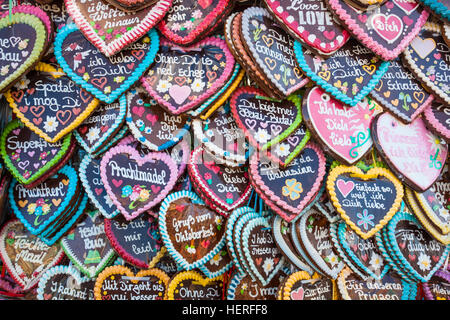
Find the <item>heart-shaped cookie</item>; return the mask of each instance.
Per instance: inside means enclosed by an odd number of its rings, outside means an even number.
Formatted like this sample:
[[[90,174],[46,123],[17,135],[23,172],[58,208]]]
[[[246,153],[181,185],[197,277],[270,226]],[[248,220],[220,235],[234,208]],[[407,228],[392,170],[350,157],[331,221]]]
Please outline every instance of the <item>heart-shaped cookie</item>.
[[[427,127],[441,137],[446,140],[447,143],[450,143],[450,107],[443,104],[434,103],[424,111],[424,116],[422,119],[427,123]]]
[[[171,6],[168,12],[164,17],[158,27],[162,34],[173,43],[185,46],[192,44],[196,41],[209,30],[211,31],[213,26],[219,21],[225,10],[226,12],[231,5],[229,0],[203,0],[199,1],[187,0],[178,0]]]
[[[288,276],[283,286],[281,293],[282,300],[338,300],[337,288],[334,280],[320,277],[316,274],[312,276],[304,271],[297,271]]]
[[[159,46],[159,37],[154,29],[151,30],[141,38],[116,55],[107,57],[98,50],[82,33],[75,24],[69,24],[58,31],[55,41],[55,55],[58,62],[62,68],[72,80],[102,101],[109,104],[115,101],[137,81],[143,74],[153,61],[158,50]]]
[[[444,40],[442,35],[440,26],[433,23],[427,23],[416,37],[403,52],[403,56],[405,64],[416,77],[421,81],[423,86],[429,90],[434,95],[436,99],[450,105],[450,85],[448,84],[450,77],[450,49]]]
[[[32,131],[23,125],[20,121],[16,119],[9,123],[4,130],[0,139],[0,151],[5,165],[15,178],[22,184],[28,185],[34,182],[58,165],[65,157],[67,153],[71,150],[70,146],[73,144],[72,135],[68,134],[64,139],[55,143],[49,143],[40,137]]]
[[[75,268],[71,266],[63,266],[56,266],[50,269],[43,274],[39,281],[37,292],[37,300],[94,300],[94,288],[95,280],[87,277],[82,277],[79,271]]]
[[[306,124],[309,129],[318,139],[324,146],[326,152],[350,165],[357,162],[368,152],[372,149],[373,142],[371,138],[370,125],[375,115],[382,111],[381,107],[374,102],[365,98],[355,106],[351,108],[344,105],[339,101],[335,99],[318,87],[314,87],[307,92],[303,101],[302,113]]]
[[[227,81],[232,74],[235,65],[235,61],[224,40],[216,37],[208,37],[201,41],[186,48],[182,48],[162,39],[160,44],[160,48],[155,58],[155,62],[151,67],[144,77],[141,78],[141,82],[150,95],[162,106],[168,110],[171,114],[180,114],[197,107],[217,92]]]
[[[211,259],[222,249],[225,244],[225,232],[224,219],[217,213],[205,206],[204,202],[193,192],[180,191],[171,194],[165,199],[161,205],[159,213],[159,229],[165,246],[176,262],[186,270],[190,270],[202,265]]]
[[[164,150],[178,143],[189,130],[191,122],[191,118],[185,114],[173,115],[161,107],[152,99],[145,94],[145,90],[140,87],[135,90],[130,90],[127,94],[128,109],[126,121],[129,128],[135,138],[151,150],[158,151]]]
[[[442,270],[438,270],[427,282],[422,284],[423,291],[427,300],[450,300],[450,291],[449,287],[450,283],[450,272]]]
[[[229,167],[216,163],[212,157],[200,146],[193,150],[188,165],[188,171],[192,181],[197,188],[198,194],[201,194],[216,205],[221,209],[229,212],[241,206],[246,203],[253,189],[248,178],[247,167]]]
[[[10,106],[19,119],[28,127],[38,135],[50,143],[54,143],[61,139],[76,128],[85,119],[89,116],[98,104],[98,100],[81,88],[76,85],[72,80],[59,70],[57,70],[49,64],[40,63],[35,70],[29,72],[24,83],[10,89],[5,95]]]
[[[28,290],[36,286],[40,278],[46,271],[60,262],[64,255],[64,253],[59,244],[48,246],[40,239],[30,233],[19,220],[14,219],[9,221],[4,225],[0,234],[0,255],[4,266],[7,268],[8,272],[20,286],[24,290]]]
[[[282,218],[289,222],[299,215],[318,192],[325,174],[325,158],[321,149],[313,143],[309,142],[302,151],[299,156],[292,161],[286,168],[281,168],[266,158],[263,157],[259,158],[257,152],[250,158],[249,173],[251,181],[259,195],[264,199],[268,199],[285,212]],[[278,211],[275,207],[273,210],[277,212]]]
[[[278,274],[272,278],[272,279],[266,286],[262,286],[259,282],[255,280],[248,274],[242,274],[238,272],[234,273],[229,281],[227,289],[227,293],[226,300],[277,300],[277,295],[278,287],[282,284],[285,279],[285,275],[283,271],[280,270]]]
[[[374,55],[370,50],[364,47],[355,39],[351,38],[346,44],[333,54],[326,58],[314,54],[297,41],[295,42],[294,47],[295,55],[300,67],[307,76],[324,90],[332,95],[337,99],[350,106],[356,106],[367,94],[373,90],[381,78],[388,69],[390,62],[381,60]]]
[[[117,102],[110,104],[102,104],[95,109],[88,118],[84,120],[78,128],[74,131],[74,135],[81,147],[89,153],[94,154],[101,150],[120,129],[124,122],[127,111],[127,102],[124,94],[122,95]]]
[[[108,151],[103,157],[101,162],[100,169],[101,177],[109,196],[125,218],[129,220],[136,218],[140,214],[148,210],[163,200],[168,193],[173,187],[176,181],[178,173],[177,166],[171,157],[164,153],[149,153],[144,156],[140,156],[136,149],[128,146],[116,146]]]
[[[375,88],[370,92],[370,96],[374,99],[395,116],[404,122],[409,123],[412,121],[431,105],[435,97],[428,93],[422,86],[420,82],[416,80],[414,76],[402,63],[399,57],[391,62],[387,71],[383,76]]]
[[[179,273],[170,280],[168,291],[168,300],[222,300],[223,282],[223,275],[212,279],[205,278],[199,273],[195,271],[184,271]]]
[[[443,169],[448,153],[448,149],[447,144],[442,141],[425,127],[424,121],[419,117],[409,124],[406,125],[399,121],[390,114],[386,112],[377,116],[372,123],[372,136],[376,148],[389,166],[397,175],[401,179],[410,187],[419,192],[427,190],[436,180],[440,175]]]
[[[108,58],[136,43],[142,37],[160,21],[172,4],[172,0],[161,0],[157,1],[152,5],[142,10],[127,13],[112,6],[103,0],[87,0],[83,1],[73,0],[64,0],[68,12],[75,23],[89,41],[102,53]],[[137,48],[138,50],[143,48]]]
[[[115,257],[115,253],[105,233],[104,220],[99,211],[91,211],[86,214],[85,219],[77,224],[67,235],[62,238],[60,244],[68,258],[72,261],[75,266],[89,278],[95,278],[104,268],[110,264]]]
[[[2,53],[0,65],[0,93],[5,91],[26,72],[34,66],[39,60],[47,45],[48,38],[48,32],[44,21],[38,16],[42,10],[38,10],[37,15],[33,14],[17,13],[6,15],[0,18],[0,39],[2,39]]]
[[[400,207],[404,192],[402,184],[389,170],[382,168],[372,168],[366,173],[357,167],[337,166],[331,170],[327,178],[327,191],[334,206],[345,222],[360,236],[364,239],[370,238],[388,223]]]
[[[117,265],[105,269],[97,278],[94,290],[94,295],[96,300],[165,300],[167,296],[167,291],[170,278],[162,271],[155,268],[151,269],[141,270],[135,274],[127,267]]]
[[[388,0],[379,6],[363,11],[356,10],[349,4],[345,1],[333,0],[327,0],[331,10],[336,14],[336,16],[351,33],[357,39],[366,47],[370,49],[384,60],[392,60],[399,56],[400,54],[416,36],[428,19],[429,12],[417,3],[413,1],[393,0]]]
[[[342,27],[334,19],[326,4],[325,0],[309,0],[305,2],[294,2],[283,0],[265,0],[264,2],[270,13],[280,22],[280,26],[296,38],[302,41],[322,54],[327,55],[331,54],[337,50],[348,41],[350,37],[350,33]]]
[[[131,221],[127,221],[120,216],[114,219],[105,219],[105,232],[111,244],[118,254],[126,261],[131,264],[143,269],[147,269],[155,267],[166,251],[162,246],[162,241],[159,232],[157,222],[154,217],[150,217],[142,215]]]
[[[288,96],[308,83],[309,79],[305,77],[299,72],[297,63],[295,59],[293,50],[294,40],[289,34],[284,31],[267,11],[262,8],[252,7],[245,10],[242,15],[241,22],[241,28],[242,40],[248,54],[249,54],[256,65],[263,73],[265,78],[284,96]]]
[[[126,12],[135,12],[140,11],[145,8],[149,6],[153,5],[158,1],[152,0],[106,0],[108,4],[110,4]]]

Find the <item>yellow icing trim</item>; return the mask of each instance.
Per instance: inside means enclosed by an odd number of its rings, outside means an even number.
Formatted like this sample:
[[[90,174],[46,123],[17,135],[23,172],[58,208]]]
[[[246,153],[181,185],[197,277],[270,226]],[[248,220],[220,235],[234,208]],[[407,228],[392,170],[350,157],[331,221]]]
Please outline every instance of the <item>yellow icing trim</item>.
[[[347,166],[341,165],[332,169],[329,174],[326,187],[333,205],[342,218],[346,223],[350,227],[360,236],[364,239],[368,239],[374,235],[387,224],[389,220],[393,217],[400,207],[404,192],[402,183],[387,169],[378,167],[372,168],[365,174],[362,170],[355,166]],[[335,182],[338,176],[346,173],[350,173],[352,177],[359,178],[363,180],[367,180],[377,178],[382,175],[393,183],[396,189],[397,193],[396,197],[392,206],[381,221],[368,232],[363,232],[350,218],[340,204],[336,195],[335,186]]]
[[[59,68],[57,69],[53,66],[49,64],[41,62],[39,62],[35,65],[34,70],[36,71],[49,73],[56,79],[62,76],[66,75],[62,69],[63,68]]]
[[[429,221],[418,204],[413,194],[410,189],[406,188],[406,200],[408,204],[411,208],[414,214],[424,228],[438,241],[445,245],[450,244],[450,233],[445,235],[439,232]]]
[[[119,266],[112,266],[105,269],[98,275],[95,285],[94,290],[94,294],[95,300],[102,300],[101,288],[103,283],[106,278],[112,275],[116,274],[125,275],[131,277],[137,277],[154,276],[160,279],[164,284],[166,289],[164,294],[163,301],[167,299],[167,290],[170,278],[166,273],[161,270],[156,268],[150,269],[140,270],[136,275],[127,267],[122,266],[118,265]],[[138,283],[140,280],[131,280],[132,283]]]
[[[184,280],[193,279],[191,280],[196,280],[200,285],[205,286],[209,284],[210,283],[217,281],[222,281],[223,283],[223,275],[213,278],[208,278],[204,277],[199,273],[195,271],[185,271],[179,273],[173,277],[169,284],[169,286],[167,292],[167,300],[174,300],[174,293],[179,283],[180,283]]]
[[[23,115],[18,108],[18,107],[11,95],[10,89],[4,94],[13,111],[23,124],[38,135],[45,140],[50,143],[54,143],[56,142],[75,129],[90,115],[99,104],[99,100],[94,97],[92,101],[82,113],[77,116],[76,120],[72,124],[61,131],[52,139],[45,133],[41,129],[36,126]],[[55,73],[59,73],[59,71],[50,65],[43,63],[39,63],[35,69],[37,71],[49,72],[56,78],[57,78],[63,75],[53,74]]]
[[[206,113],[200,116],[201,120],[205,120],[211,116],[218,108],[224,104],[229,97],[235,90],[238,86],[243,78],[246,71],[242,68],[239,72],[235,80],[230,86],[210,108],[208,108]]]

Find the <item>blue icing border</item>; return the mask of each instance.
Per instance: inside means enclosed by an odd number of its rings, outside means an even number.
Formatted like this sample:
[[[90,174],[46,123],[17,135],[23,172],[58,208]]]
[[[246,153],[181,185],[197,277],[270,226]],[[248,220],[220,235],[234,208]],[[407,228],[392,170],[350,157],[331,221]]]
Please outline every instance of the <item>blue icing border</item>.
[[[99,150],[103,145],[110,137],[115,130],[122,124],[126,116],[127,110],[127,103],[125,95],[120,96],[118,101],[120,106],[120,110],[118,116],[112,126],[108,130],[101,138],[100,140],[96,142],[91,149],[85,142],[76,129],[73,132],[76,139],[80,146],[89,153],[92,154],[99,152]]]
[[[199,266],[199,269],[209,278],[214,278],[219,276],[223,274],[229,270],[233,265],[233,261],[232,259],[229,263],[219,270],[215,272],[211,272],[203,265]],[[222,246],[221,250],[225,247],[226,243],[224,243],[223,248]],[[210,260],[205,263],[205,264],[209,262]]]
[[[313,72],[305,61],[302,46],[300,42],[296,40],[294,44],[294,48],[295,56],[300,67],[306,74],[310,79],[319,85],[322,89],[331,94],[337,99],[348,105],[353,107],[358,103],[372,91],[382,77],[387,71],[390,64],[390,61],[383,61],[380,66],[372,77],[369,81],[367,85],[361,89],[361,90],[354,98],[350,98],[335,87],[322,79],[317,74]]]
[[[172,202],[178,199],[183,198],[188,198],[195,204],[206,205],[195,193],[191,191],[187,191],[183,190],[183,191],[176,192],[169,195],[165,198],[161,204],[159,212],[159,229],[161,237],[168,252],[179,266],[184,269],[188,271],[199,267],[214,257],[221,249],[225,244],[225,232],[222,238],[212,250],[206,255],[201,259],[193,263],[188,262],[175,250],[167,232],[166,219],[167,210]]]
[[[231,279],[229,285],[227,289],[227,300],[235,300],[235,292],[237,288],[237,287],[240,283],[245,277],[246,276],[245,274],[235,273]]]
[[[105,218],[109,219],[113,218],[119,214],[119,209],[113,204],[112,208],[116,208],[112,213],[105,209],[96,198],[99,197],[95,195],[91,189],[91,187],[87,179],[86,172],[87,167],[93,159],[88,153],[83,158],[80,164],[79,169],[79,176],[82,184],[89,199],[92,203],[100,212]],[[103,188],[107,196],[106,190]],[[99,180],[101,178],[99,174]]]
[[[422,3],[428,7],[435,13],[439,15],[445,19],[449,22],[450,22],[450,10],[446,8],[446,6],[441,3],[440,3],[435,0],[421,0]]]
[[[150,47],[144,59],[130,77],[125,80],[120,87],[112,91],[110,94],[106,95],[101,91],[92,85],[88,83],[71,69],[65,60],[62,55],[62,44],[66,37],[71,33],[76,31],[81,32],[75,24],[71,23],[72,24],[67,24],[58,31],[54,43],[54,54],[58,63],[66,74],[70,78],[76,83],[92,94],[100,100],[108,104],[113,102],[133,85],[143,74],[153,61],[159,49],[159,36],[153,27],[147,34],[150,38]]]
[[[65,197],[62,202],[57,211],[54,212],[52,216],[42,223],[38,228],[34,228],[24,217],[18,208],[14,200],[13,191],[16,184],[19,183],[14,178],[9,188],[8,198],[11,208],[16,216],[33,235],[39,235],[50,224],[58,218],[66,210],[72,199],[75,194],[76,188],[78,183],[78,179],[77,174],[75,169],[69,165],[65,165],[64,167],[58,170],[56,174],[65,174],[69,179],[69,186]]]

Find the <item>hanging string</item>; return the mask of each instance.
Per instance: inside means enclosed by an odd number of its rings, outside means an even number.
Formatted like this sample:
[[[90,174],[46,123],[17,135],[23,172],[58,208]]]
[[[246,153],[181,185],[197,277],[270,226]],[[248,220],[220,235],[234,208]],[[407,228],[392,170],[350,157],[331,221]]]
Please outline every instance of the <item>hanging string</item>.
[[[13,0],[9,0],[9,19],[11,23],[12,21],[12,12],[13,4]]]

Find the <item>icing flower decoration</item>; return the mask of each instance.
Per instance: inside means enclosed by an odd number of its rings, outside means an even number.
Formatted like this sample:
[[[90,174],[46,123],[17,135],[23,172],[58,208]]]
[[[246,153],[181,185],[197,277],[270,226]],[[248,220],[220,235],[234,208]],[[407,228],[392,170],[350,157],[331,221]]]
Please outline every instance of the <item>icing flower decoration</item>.
[[[25,77],[22,77],[19,81],[14,84],[14,87],[20,90],[24,90],[27,89],[30,83],[30,80]]]
[[[270,135],[266,132],[268,131],[262,128],[259,128],[255,136],[255,140],[260,143],[263,144],[268,143],[266,142],[270,139]]]
[[[196,79],[192,82],[191,87],[192,91],[195,92],[201,92],[203,89],[205,85],[205,83],[199,79]]]
[[[290,179],[285,180],[285,186],[283,186],[282,191],[283,196],[289,197],[293,201],[298,199],[303,191],[302,184],[299,182],[294,178]]]
[[[111,86],[106,86],[108,87],[105,87],[104,93],[108,94],[111,93]]]
[[[202,13],[201,10],[197,10],[199,9],[196,10],[192,13],[192,17],[196,19],[200,19],[202,17]]]
[[[25,49],[28,45],[28,43],[29,39],[25,39],[21,41],[20,41],[18,45],[18,49],[21,50]]]
[[[232,204],[233,202],[233,196],[229,191],[226,195],[226,201],[228,204]]]
[[[209,173],[205,173],[204,176],[205,179],[208,183],[209,184],[213,183],[212,182],[212,175]]]
[[[56,118],[56,117],[47,116],[46,119],[46,121],[44,123],[44,130],[48,132],[49,133],[54,132],[57,128],[59,124]]]
[[[219,265],[222,260],[222,255],[221,257],[220,252],[216,254],[209,262],[212,266],[213,265],[219,266]]]
[[[122,197],[128,197],[133,191],[132,187],[129,185],[127,185],[122,188]]]
[[[4,65],[6,66],[1,67],[0,71],[0,75],[4,76],[5,75],[8,73],[9,73],[9,65]]]
[[[323,259],[326,261],[333,267],[340,261],[339,257],[337,256],[332,252],[331,253]]]
[[[189,20],[187,21],[183,24],[183,27],[188,30],[193,28],[194,26],[193,22]]]
[[[264,261],[263,265],[263,269],[266,275],[268,275],[274,268],[274,260],[271,258],[266,258]]]
[[[39,159],[40,160],[42,160],[46,158],[50,152],[45,152],[45,151],[41,153]]]
[[[87,72],[83,74],[83,80],[88,81],[90,78],[89,74]]]
[[[187,244],[185,248],[186,250],[189,254],[195,254],[196,252],[195,246],[191,245],[190,246],[188,245]]]
[[[427,271],[431,269],[431,261],[429,256],[422,252],[420,254],[418,258],[418,265],[421,271]]]
[[[275,152],[278,156],[282,157],[284,156],[288,156],[290,152],[290,147],[289,145],[284,143],[281,143],[276,145]]]
[[[379,255],[377,253],[373,253],[371,257],[370,264],[371,268],[376,271],[380,270],[381,266],[383,263],[383,258]]]
[[[133,209],[137,206],[136,202],[144,202],[148,200],[150,196],[150,191],[144,188],[146,188],[145,186],[135,185],[133,187],[129,185],[125,185],[127,186],[122,187],[122,198],[127,198],[132,202],[128,205],[129,209]]]
[[[88,132],[87,135],[87,139],[91,144],[95,141],[99,139],[100,132],[100,128],[96,127],[91,127]]]
[[[360,226],[362,225],[366,231],[369,229],[369,225],[373,227],[374,226],[375,226],[372,220],[374,219],[374,215],[370,214],[369,214],[367,209],[365,209],[362,211],[362,215],[361,213],[357,213],[357,216],[360,220],[357,221],[357,225]]]
[[[169,81],[165,80],[160,80],[158,83],[156,90],[159,92],[164,93],[168,91],[172,85]]]

